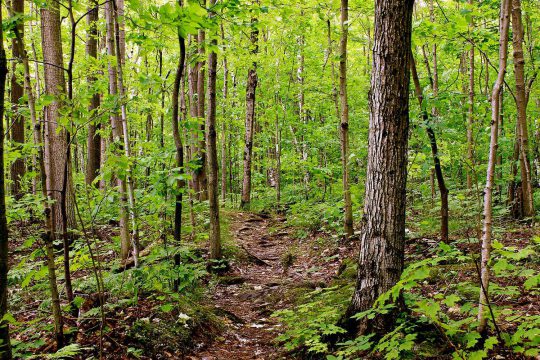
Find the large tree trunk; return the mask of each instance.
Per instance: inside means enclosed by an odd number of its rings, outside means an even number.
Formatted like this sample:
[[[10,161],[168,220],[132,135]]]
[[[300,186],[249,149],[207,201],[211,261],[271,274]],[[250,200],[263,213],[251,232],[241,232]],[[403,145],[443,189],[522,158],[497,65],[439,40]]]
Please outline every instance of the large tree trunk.
[[[243,177],[241,199],[240,207],[244,209],[249,209],[251,198],[252,172],[252,162],[253,140],[253,136],[255,120],[256,90],[258,84],[257,69],[257,62],[254,60],[251,67],[248,71],[246,94],[246,109],[245,132],[245,143],[243,159]],[[251,36],[252,56],[255,57],[258,51],[258,36],[259,32],[257,26],[257,19],[252,19],[252,29]]]
[[[7,63],[6,54],[3,43],[4,38],[2,29],[0,27],[0,320],[6,315],[8,308],[8,281],[7,277],[9,268],[8,260],[9,250],[8,229],[6,215],[5,191],[4,148],[4,121],[3,123],[5,109],[4,104],[6,78],[7,76]],[[12,359],[12,353],[11,348],[8,322],[2,320],[0,323],[0,360],[8,360]],[[0,23],[2,23],[2,15],[0,12]],[[18,44],[14,44],[14,48],[18,48]],[[2,1],[0,1],[0,9],[2,6]]]
[[[518,130],[517,135],[519,143],[519,152],[521,175],[521,184],[523,204],[523,215],[526,217],[534,217],[534,207],[531,170],[529,157],[528,136],[527,116],[526,112],[527,104],[527,99],[525,83],[525,76],[524,67],[525,63],[522,46],[524,33],[522,20],[521,5],[521,0],[513,0],[512,5],[512,22],[513,43],[514,71],[516,86],[516,90],[515,99],[516,99]]]
[[[504,0],[501,4],[500,20],[499,33],[500,31],[499,50],[499,62],[498,75],[492,91],[491,100],[491,135],[487,173],[484,194],[484,203],[481,260],[480,268],[481,274],[481,286],[479,299],[478,320],[478,333],[485,334],[487,330],[487,307],[489,303],[488,291],[490,274],[488,264],[491,252],[492,226],[492,195],[498,144],[498,133],[500,92],[502,88],[506,71],[508,50],[508,38],[510,9],[512,0]]]
[[[45,212],[47,230],[44,236],[47,254],[47,263],[49,275],[49,280],[55,329],[55,336],[58,348],[64,346],[63,324],[55,270],[56,269],[53,248],[53,241],[59,231],[68,228],[75,223],[74,218],[72,193],[71,188],[72,182],[66,129],[60,123],[60,111],[62,104],[62,97],[66,96],[61,37],[61,25],[59,3],[53,2],[46,8],[41,8],[41,30],[44,65],[45,87],[46,94],[54,99],[45,109],[45,133],[43,188],[46,192],[48,201],[54,201],[52,207],[46,207]],[[62,215],[62,193],[66,195],[65,208],[66,212]],[[67,220],[67,224],[62,223]]]
[[[61,196],[65,189],[66,203],[66,228],[73,228],[75,224],[75,219],[73,203],[73,188],[71,164],[68,148],[68,142],[67,129],[63,126],[60,112],[62,105],[62,99],[66,94],[66,85],[64,73],[61,34],[60,12],[58,3],[52,3],[46,8],[41,9],[42,42],[44,63],[45,87],[46,94],[55,99],[45,108],[45,157],[48,195],[49,199],[54,201],[52,208],[53,234],[62,231],[64,224],[61,208],[62,201]],[[65,182],[66,188],[62,188]],[[68,177],[64,181],[64,176]]]
[[[376,1],[375,12],[375,26],[370,98],[370,122],[368,156],[364,211],[362,222],[361,241],[356,288],[347,315],[370,309],[378,297],[393,287],[399,279],[403,270],[405,237],[405,218],[409,113],[410,54],[413,0],[387,1]],[[393,315],[388,315],[369,320],[363,319],[350,330],[361,333],[372,330],[377,332],[386,330],[392,325]]]
[[[216,94],[217,60],[217,55],[215,51],[217,47],[217,34],[213,34],[211,42],[211,49],[208,55],[208,113],[206,119],[206,149],[208,177],[208,191],[210,224],[209,231],[209,240],[210,248],[209,259],[214,260],[222,258],[219,216],[219,195],[218,184],[219,180],[217,150],[216,115]],[[216,0],[210,0],[210,9],[215,5]],[[209,16],[214,19],[215,15],[212,10]]]
[[[341,0],[341,29],[340,52],[340,90],[341,112],[340,116],[341,120],[340,126],[341,144],[342,176],[344,204],[344,231],[347,238],[353,235],[353,226],[352,205],[349,181],[348,156],[349,142],[349,135],[348,131],[349,123],[349,114],[347,94],[347,52],[348,26],[348,0]]]
[[[85,180],[87,184],[91,184],[99,173],[99,170],[101,162],[101,137],[98,132],[100,128],[99,122],[93,121],[88,124],[87,149],[87,163]],[[89,28],[86,45],[86,55],[95,59],[97,58],[97,38],[98,34],[97,29],[97,24],[99,13],[99,9],[97,0],[93,0],[87,16],[87,21]],[[100,105],[100,95],[95,92],[90,100],[89,109],[90,116],[96,116],[96,112]],[[87,79],[90,87],[96,80],[95,75],[90,75]]]
[[[25,118],[18,113],[19,103],[24,94],[24,88],[19,78],[18,80],[16,70],[18,62],[12,62],[11,87],[11,99],[13,118],[13,123],[11,129],[11,139],[19,148],[25,141]],[[11,170],[11,178],[12,182],[11,187],[12,194],[16,199],[20,199],[23,195],[21,187],[21,180],[25,173],[25,166],[24,159],[19,157],[12,163]],[[14,0],[11,2],[12,12],[23,16],[24,13],[24,0]],[[12,41],[12,54],[15,59],[19,59],[22,57],[21,48],[18,43],[19,40],[15,37]],[[16,27],[20,37],[24,37],[24,25],[21,17],[17,23]]]

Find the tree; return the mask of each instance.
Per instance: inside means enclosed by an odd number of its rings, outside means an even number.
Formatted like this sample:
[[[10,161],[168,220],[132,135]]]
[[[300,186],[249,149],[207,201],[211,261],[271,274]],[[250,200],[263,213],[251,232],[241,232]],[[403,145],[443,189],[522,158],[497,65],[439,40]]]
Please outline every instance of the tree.
[[[209,258],[213,260],[222,258],[221,245],[221,239],[219,217],[219,192],[218,188],[219,178],[218,169],[217,146],[216,117],[216,89],[217,67],[217,55],[215,49],[217,46],[217,31],[211,35],[211,48],[208,55],[208,84],[207,88],[208,92],[208,111],[206,119],[206,153],[208,176],[208,194],[210,214],[209,213],[210,221],[209,235],[210,251]],[[216,4],[216,0],[210,0],[210,20],[215,19],[215,13],[213,8]]]
[[[106,2],[105,7],[106,31],[106,41],[107,53],[109,57],[108,66],[109,90],[109,96],[118,97],[118,63],[112,59],[117,59],[115,41],[115,21],[114,8],[112,2]],[[130,242],[128,212],[128,206],[126,182],[122,177],[117,175],[117,184],[119,191],[120,200],[119,213],[120,235],[121,250],[120,253],[122,259],[125,260],[129,257]],[[123,125],[117,110],[113,110],[110,115],[110,121],[114,145],[122,149],[123,145]]]
[[[252,174],[252,165],[253,139],[255,119],[256,90],[258,85],[257,68],[257,61],[254,59],[251,66],[248,71],[246,93],[246,106],[245,129],[245,144],[243,158],[243,176],[241,200],[240,208],[244,209],[249,209],[251,198]],[[251,53],[254,58],[258,52],[258,40],[259,32],[256,18],[252,18],[251,23]]]
[[[480,292],[478,314],[478,333],[485,334],[487,330],[487,307],[489,307],[489,299],[488,295],[490,272],[488,264],[491,254],[492,232],[492,195],[498,144],[498,131],[500,104],[500,93],[503,86],[507,63],[508,47],[509,20],[511,4],[513,0],[503,0],[501,4],[499,32],[500,33],[499,46],[499,58],[498,73],[496,81],[493,87],[491,98],[491,123],[489,153],[486,181],[484,192],[484,200],[483,219],[481,260],[480,269],[481,273],[480,278],[481,287]]]
[[[66,84],[64,72],[61,32],[60,11],[58,2],[50,1],[46,7],[41,8],[41,26],[45,83],[45,93],[54,100],[45,108],[45,163],[48,197],[53,202],[52,211],[53,236],[66,227],[70,229],[75,227],[75,217],[73,205],[73,185],[68,138],[68,131],[65,125],[66,119],[62,117],[62,110],[64,99],[66,95]],[[67,218],[63,220],[62,211],[62,194],[65,190]],[[63,187],[66,182],[66,188]]]
[[[521,183],[523,214],[526,217],[533,217],[535,212],[532,185],[532,179],[530,162],[529,157],[528,132],[527,117],[527,98],[525,80],[525,63],[522,43],[523,43],[524,32],[522,20],[521,4],[521,0],[513,0],[511,14],[512,33],[513,35],[512,39],[513,47],[515,86],[516,90],[515,97],[517,112],[517,123],[516,127],[517,131],[517,141],[519,149],[519,158],[521,173]]]
[[[362,221],[361,241],[356,286],[351,303],[347,312],[348,316],[370,309],[379,296],[393,287],[398,281],[403,270],[405,237],[405,218],[409,116],[409,84],[410,72],[409,68],[412,22],[413,0],[398,1],[394,0],[376,1],[375,10],[375,26],[370,98],[370,118],[368,159],[365,192],[364,214]],[[368,321],[364,319],[354,325],[352,331],[364,333],[370,330],[381,331],[388,330],[394,315],[386,315]]]
[[[345,234],[348,238],[353,235],[353,224],[352,207],[349,180],[348,159],[349,137],[348,131],[349,123],[349,113],[347,97],[347,50],[348,26],[348,0],[341,0],[341,29],[340,52],[340,91],[341,111],[340,115],[341,119],[340,130],[341,128],[341,146],[342,168],[343,195],[344,197],[344,228]]]
[[[93,121],[88,124],[87,147],[87,154],[86,183],[91,184],[99,173],[99,169],[101,164],[101,137],[99,133],[101,126],[97,121]],[[99,9],[97,0],[93,0],[91,6],[88,10],[87,19],[89,30],[87,35],[86,52],[89,57],[95,59],[97,58],[98,42],[98,38],[97,23],[99,15]],[[90,116],[97,117],[100,105],[100,94],[93,91],[88,109]],[[87,79],[90,88],[93,86],[96,80],[95,75],[91,74]]]
[[[8,360],[12,359],[12,355],[8,322],[3,319],[7,313],[8,307],[8,281],[7,277],[9,268],[8,259],[9,246],[8,233],[8,228],[6,214],[5,192],[4,147],[4,113],[5,107],[4,103],[6,79],[7,75],[7,63],[6,54],[3,43],[4,39],[2,28],[0,26],[0,320],[0,349],[0,359],[4,360]],[[2,23],[2,15],[0,11],[0,23]],[[2,6],[2,1],[0,1],[0,10]]]
[[[17,62],[12,62],[11,85],[11,98],[13,123],[11,127],[11,137],[12,141],[20,146],[25,143],[25,118],[19,112],[19,103],[24,94],[24,88],[17,74]],[[21,182],[25,172],[25,166],[24,159],[19,157],[12,163],[11,170],[11,190],[16,199],[20,199],[23,195],[21,187]],[[22,36],[24,36],[24,24],[22,18],[24,15],[24,0],[13,0],[11,3],[12,11],[20,16],[16,23],[17,31]],[[13,56],[16,60],[21,58],[20,48],[17,37],[12,39]]]

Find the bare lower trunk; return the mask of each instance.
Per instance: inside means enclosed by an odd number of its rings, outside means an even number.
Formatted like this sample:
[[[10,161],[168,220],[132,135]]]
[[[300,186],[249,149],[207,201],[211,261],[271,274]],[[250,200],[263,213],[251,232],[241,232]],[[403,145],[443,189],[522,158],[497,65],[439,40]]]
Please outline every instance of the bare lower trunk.
[[[488,263],[490,258],[492,238],[492,193],[498,144],[498,132],[499,114],[500,108],[499,104],[501,87],[502,88],[507,65],[509,18],[511,4],[512,0],[504,0],[501,4],[499,52],[499,62],[498,75],[492,91],[491,102],[491,135],[487,173],[484,194],[484,204],[481,259],[480,272],[481,270],[481,286],[479,299],[478,320],[478,333],[485,334],[487,330],[487,319],[486,308],[489,304],[488,291],[490,274]]]
[[[362,221],[361,242],[356,286],[351,303],[347,312],[348,316],[370,309],[378,297],[393,287],[399,279],[403,270],[405,237],[405,218],[409,111],[408,102],[410,74],[409,68],[412,22],[413,0],[402,1],[377,1],[375,9],[375,27],[370,99],[370,120],[367,175],[366,179],[364,213]],[[360,334],[372,330],[379,332],[387,330],[393,322],[393,315],[389,314],[371,320],[363,319],[358,323],[350,324],[349,330]]]

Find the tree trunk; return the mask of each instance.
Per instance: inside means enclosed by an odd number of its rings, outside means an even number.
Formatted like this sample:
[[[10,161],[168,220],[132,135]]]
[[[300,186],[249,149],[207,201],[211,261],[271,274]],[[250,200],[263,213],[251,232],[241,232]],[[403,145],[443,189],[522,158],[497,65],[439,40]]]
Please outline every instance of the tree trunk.
[[[172,96],[172,124],[173,136],[176,149],[176,154],[175,158],[178,171],[184,172],[184,150],[179,125],[179,95],[183,81],[186,55],[185,39],[181,34],[180,29],[178,29],[178,41],[180,53],[173,85]],[[175,195],[174,235],[175,246],[179,246],[181,241],[182,219],[182,209],[183,193],[185,186],[185,180],[178,179],[177,183],[177,187]],[[174,260],[175,267],[180,265],[180,255],[175,253]],[[174,279],[174,291],[179,291],[179,279]],[[183,6],[182,0],[178,0],[179,7]]]
[[[175,157],[177,170],[183,172],[184,165],[183,161],[184,157],[182,140],[179,125],[179,96],[181,84],[183,80],[183,73],[186,53],[185,44],[185,40],[181,35],[179,30],[178,35],[178,41],[180,53],[173,86],[172,97],[172,123],[173,137],[176,149],[176,155]],[[185,184],[183,180],[178,180],[175,198],[174,234],[174,238],[177,245],[180,244],[181,238],[182,214],[182,195]],[[181,0],[179,0],[180,7],[182,5]]]
[[[91,121],[88,126],[87,147],[87,163],[85,180],[88,185],[92,184],[94,180],[99,173],[99,169],[101,164],[101,137],[99,133],[100,127],[99,123],[95,121]],[[99,13],[99,9],[97,0],[93,0],[87,16],[87,21],[89,28],[86,45],[86,55],[94,59],[97,59],[97,42],[98,38],[97,24]],[[89,110],[89,116],[94,117],[96,114],[100,105],[100,96],[98,93],[94,93],[91,98],[88,110]],[[90,88],[95,83],[96,79],[95,75],[90,75],[87,79]],[[97,187],[99,184],[95,183]]]
[[[202,165],[197,174],[197,178],[199,189],[198,199],[205,202],[208,198],[208,183],[206,166],[207,162],[205,149],[206,147],[205,143],[206,139],[205,128],[205,124],[203,121],[200,126],[200,131],[202,134],[199,144],[200,153],[199,153],[201,165]],[[199,119],[205,119],[205,76],[204,61],[200,61],[197,66],[198,75],[197,80],[197,92],[198,94],[197,115]],[[205,33],[203,30],[199,30],[198,36],[199,50],[199,56],[202,58],[205,52]],[[206,0],[203,0],[203,6],[206,6]]]
[[[521,177],[521,184],[523,203],[523,215],[526,217],[534,217],[534,204],[531,175],[531,170],[529,156],[528,137],[527,114],[526,115],[527,102],[524,67],[525,63],[522,46],[524,34],[521,9],[521,0],[512,0],[512,34],[514,65],[514,71],[516,86],[516,92],[515,96],[517,111],[518,132],[519,150]]]
[[[413,0],[377,1],[375,7],[375,23],[373,57],[370,97],[370,123],[365,200],[362,224],[360,251],[356,286],[352,300],[347,312],[348,316],[370,309],[378,297],[393,287],[400,278],[404,264],[407,157],[409,122],[409,109],[410,55]],[[382,332],[390,328],[393,321],[393,313],[370,320],[364,319],[349,326],[349,330],[361,334],[371,331]]]
[[[470,50],[469,55],[469,91],[467,127],[467,155],[469,166],[474,167],[474,102],[475,93],[474,89],[475,81],[474,77],[475,75],[475,50],[473,45]],[[472,171],[469,168],[467,171],[467,188],[470,192],[473,187]],[[474,25],[472,18],[469,25],[469,32],[472,32]],[[469,4],[473,4],[473,0],[468,0]]]
[[[478,332],[484,335],[487,331],[487,320],[486,307],[489,307],[489,301],[488,292],[490,273],[488,263],[490,258],[492,238],[492,193],[498,144],[498,133],[500,92],[503,85],[507,65],[508,45],[509,19],[512,0],[504,0],[501,4],[500,20],[499,31],[500,35],[499,46],[499,62],[498,75],[492,91],[491,102],[491,135],[487,173],[484,194],[484,200],[482,241],[481,260],[480,268],[481,274],[481,286],[479,299],[478,320]]]
[[[9,255],[9,249],[8,230],[6,214],[5,189],[4,150],[4,122],[5,102],[4,102],[7,73],[7,63],[6,54],[3,43],[4,38],[2,29],[0,27],[0,320],[7,314],[8,306],[8,279],[7,277],[9,269],[8,259]],[[9,322],[1,320],[0,323],[0,360],[12,360],[12,355],[9,331]],[[19,44],[14,43],[14,48],[20,49]],[[2,15],[0,12],[0,23],[2,23]],[[0,1],[0,9],[2,6],[2,1]],[[13,1],[16,3],[20,1]]]
[[[121,119],[123,134],[124,150],[124,154],[128,162],[126,173],[126,177],[128,200],[128,206],[132,229],[131,239],[132,253],[134,261],[134,266],[138,267],[139,245],[137,222],[135,210],[135,202],[134,187],[132,173],[132,169],[129,160],[131,156],[126,105],[125,87],[123,79],[123,61],[122,54],[125,54],[125,39],[122,38],[122,31],[120,27],[120,16],[123,12],[123,0],[118,0],[121,7],[117,7],[117,0],[113,0],[113,4],[115,12],[114,22],[117,63],[118,89],[121,112]]]
[[[217,48],[217,32],[212,36],[211,45],[211,49],[208,55],[208,113],[206,119],[206,147],[207,159],[208,181],[209,217],[210,217],[209,240],[210,248],[209,259],[216,260],[222,258],[219,213],[219,197],[218,184],[219,180],[217,150],[216,115],[216,93],[217,55],[214,49]],[[215,4],[217,0],[210,0],[210,10]],[[210,14],[211,19],[215,17],[215,14],[211,9]]]
[[[17,74],[16,70],[18,62],[12,62],[11,87],[11,99],[13,118],[13,123],[11,129],[11,139],[17,148],[21,148],[25,141],[25,119],[22,115],[18,114],[19,102],[25,93],[20,79],[17,79]],[[12,194],[18,201],[23,195],[21,187],[21,182],[26,170],[23,158],[19,157],[11,164],[11,190]],[[12,13],[24,15],[24,0],[11,0]],[[12,54],[15,59],[19,59],[23,56],[20,51],[21,47],[17,45],[18,41],[16,37],[12,39]],[[24,37],[24,25],[21,17],[16,24],[17,30],[21,37]]]
[[[437,143],[434,131],[430,123],[430,118],[428,113],[423,104],[423,92],[419,80],[413,55],[411,54],[411,59],[410,64],[413,81],[415,88],[416,95],[418,99],[422,114],[422,116],[426,130],[429,139],[433,157],[435,174],[437,179],[441,200],[441,241],[448,242],[448,223],[449,219],[448,200],[448,190],[445,183],[439,156]],[[432,114],[437,111],[436,110],[432,112]]]
[[[113,96],[118,96],[118,83],[117,68],[118,64],[115,65],[111,59],[116,58],[115,35],[114,22],[115,24],[114,6],[110,1],[105,4],[106,31],[107,53],[109,57],[108,67],[109,83],[109,94]],[[119,217],[121,250],[120,254],[122,260],[126,260],[129,256],[130,248],[129,223],[128,216],[128,202],[127,197],[126,182],[118,176],[116,178],[120,198]],[[110,120],[111,124],[113,143],[121,149],[123,146],[123,126],[117,111],[113,111],[110,116]]]
[[[243,160],[243,178],[241,200],[240,207],[243,209],[249,209],[251,199],[252,165],[253,137],[255,119],[256,89],[258,84],[257,69],[257,62],[254,60],[251,67],[248,71],[246,94],[246,109],[245,132],[245,144]],[[251,36],[251,53],[254,58],[258,52],[258,37],[259,31],[257,27],[257,19],[252,19],[251,23],[252,27]]]
[[[223,203],[227,202],[226,201],[227,183],[227,135],[226,116],[227,112],[226,110],[228,105],[227,101],[228,95],[228,67],[227,60],[225,57],[223,60],[224,77],[223,78],[223,99],[224,103],[223,110],[222,126],[221,159],[221,194]],[[222,41],[224,41],[224,36],[222,36]],[[223,31],[223,25],[222,27],[222,33]]]
[[[44,65],[45,87],[46,94],[54,99],[45,109],[45,136],[43,187],[46,192],[48,202],[55,201],[50,207],[46,207],[45,212],[47,230],[44,236],[44,240],[46,247],[50,289],[51,293],[56,343],[58,348],[64,347],[63,322],[55,272],[56,268],[53,249],[53,241],[59,231],[74,223],[73,207],[71,205],[72,197],[68,196],[66,200],[66,208],[71,210],[63,217],[61,207],[62,201],[61,196],[65,181],[69,187],[72,183],[67,137],[67,130],[59,123],[62,97],[66,96],[61,37],[61,25],[59,3],[53,2],[46,8],[41,8],[41,30]],[[66,189],[66,195],[72,195],[71,191]],[[64,175],[69,178],[64,180]],[[67,165],[69,171],[65,171]],[[62,222],[67,220],[68,224]]]
[[[341,111],[340,115],[341,121],[340,125],[341,145],[342,175],[344,206],[344,229],[345,237],[348,238],[353,235],[353,226],[352,205],[349,181],[348,156],[349,142],[349,136],[348,132],[349,122],[349,113],[347,95],[347,51],[348,29],[348,0],[341,0],[341,28],[340,51],[340,63],[339,67],[340,73],[340,93]]]
[[[62,122],[60,111],[63,105],[62,97],[66,95],[66,85],[64,73],[61,37],[60,11],[57,3],[41,9],[42,41],[44,63],[45,87],[46,94],[55,99],[45,109],[46,116],[45,141],[45,159],[46,165],[48,198],[54,201],[52,208],[53,236],[64,228],[64,221],[61,208],[63,184],[66,183],[66,203],[67,215],[65,224],[68,229],[74,227],[75,221],[73,202],[73,188],[71,164],[68,148],[68,133]],[[64,170],[67,164],[68,172]],[[64,181],[64,176],[68,177]]]

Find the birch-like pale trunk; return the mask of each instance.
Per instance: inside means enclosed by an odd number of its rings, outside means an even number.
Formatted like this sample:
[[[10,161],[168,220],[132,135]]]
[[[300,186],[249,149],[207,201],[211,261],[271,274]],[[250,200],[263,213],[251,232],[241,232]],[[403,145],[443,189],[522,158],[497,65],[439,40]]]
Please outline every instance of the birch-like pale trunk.
[[[512,0],[504,0],[501,4],[499,32],[500,33],[499,46],[499,58],[498,73],[496,81],[493,87],[491,98],[491,134],[486,182],[484,193],[484,200],[482,242],[480,273],[480,278],[481,286],[479,299],[478,320],[478,333],[485,334],[487,330],[487,308],[489,304],[488,292],[490,275],[490,270],[488,264],[491,255],[492,233],[492,196],[498,144],[498,133],[500,92],[502,88],[506,72],[508,52],[508,40],[510,9]]]

